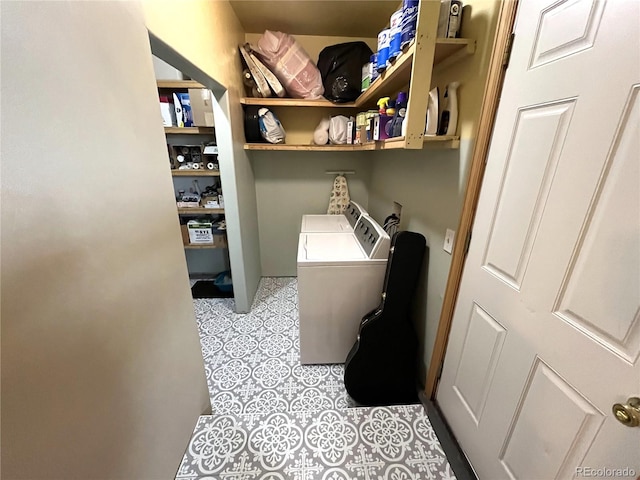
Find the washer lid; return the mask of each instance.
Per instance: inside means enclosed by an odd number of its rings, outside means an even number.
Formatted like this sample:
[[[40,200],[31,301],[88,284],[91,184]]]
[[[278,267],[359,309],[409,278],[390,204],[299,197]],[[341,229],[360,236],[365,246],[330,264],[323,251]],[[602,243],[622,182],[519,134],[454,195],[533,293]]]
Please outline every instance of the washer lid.
[[[351,261],[362,261],[367,260],[367,256],[362,249],[353,234],[349,233],[300,233],[298,252],[298,262],[301,263],[311,262],[317,264]]]
[[[344,215],[335,215],[321,214],[319,215],[303,215],[302,221],[301,232],[350,232],[354,230]]]

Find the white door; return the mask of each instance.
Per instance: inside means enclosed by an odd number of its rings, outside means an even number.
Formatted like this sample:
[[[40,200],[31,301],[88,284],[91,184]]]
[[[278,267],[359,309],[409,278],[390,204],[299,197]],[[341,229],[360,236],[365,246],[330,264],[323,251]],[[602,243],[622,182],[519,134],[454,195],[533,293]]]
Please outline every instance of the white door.
[[[640,8],[639,0],[587,0],[545,1],[523,0],[518,9],[514,47],[501,99],[471,241],[456,308],[437,401],[460,444],[481,479],[515,478],[544,479],[602,476],[640,475],[640,429],[623,426],[611,413],[612,405],[640,395]]]

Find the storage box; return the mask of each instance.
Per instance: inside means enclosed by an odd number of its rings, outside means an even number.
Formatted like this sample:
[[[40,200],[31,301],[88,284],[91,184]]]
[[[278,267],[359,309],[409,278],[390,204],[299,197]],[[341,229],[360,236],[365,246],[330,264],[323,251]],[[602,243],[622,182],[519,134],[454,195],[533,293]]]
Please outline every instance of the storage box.
[[[204,162],[201,145],[169,145],[170,152],[170,156],[174,166],[174,169],[184,165],[191,164],[199,164],[196,168],[200,168],[200,164]],[[195,165],[191,165],[192,169]]]
[[[212,222],[208,221],[200,221],[192,220],[187,223],[187,225],[189,236],[189,244],[214,244],[213,227]]]
[[[214,127],[213,101],[211,91],[207,89],[189,89],[190,105],[192,116],[194,126]]]

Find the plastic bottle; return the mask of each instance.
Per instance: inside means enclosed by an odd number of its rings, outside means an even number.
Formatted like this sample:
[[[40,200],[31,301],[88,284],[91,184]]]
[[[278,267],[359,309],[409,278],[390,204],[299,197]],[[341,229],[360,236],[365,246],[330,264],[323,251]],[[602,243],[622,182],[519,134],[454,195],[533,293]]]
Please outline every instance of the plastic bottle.
[[[406,115],[407,105],[407,94],[404,92],[400,92],[396,100],[396,111],[394,117],[392,121],[391,134],[392,137],[398,137],[402,135],[402,126],[404,119]]]
[[[457,89],[459,85],[459,82],[452,82],[447,85],[444,96],[443,107],[440,124],[438,130],[438,135],[455,135],[457,127],[458,115]]]
[[[429,94],[425,135],[429,136],[433,136],[437,135],[438,127],[438,119],[439,117],[438,112],[439,108],[438,104],[439,100],[439,89],[440,88],[436,87],[429,92]]]

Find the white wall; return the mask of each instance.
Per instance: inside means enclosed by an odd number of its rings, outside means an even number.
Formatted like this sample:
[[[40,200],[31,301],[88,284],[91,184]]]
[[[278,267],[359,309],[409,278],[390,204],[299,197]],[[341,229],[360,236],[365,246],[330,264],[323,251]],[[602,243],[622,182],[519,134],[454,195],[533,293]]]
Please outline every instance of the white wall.
[[[158,106],[148,38],[141,11],[135,2],[2,2],[2,273],[2,474],[6,479],[173,479],[198,416],[208,408],[209,400],[172,188]]]
[[[326,171],[350,170],[355,171],[355,175],[347,175],[350,198],[360,203],[365,207],[369,204],[367,185],[370,181],[371,161],[365,154],[370,152],[251,152],[253,168],[255,173],[262,266],[264,276],[296,276],[296,258],[302,214],[326,214],[335,175],[326,175]]]

